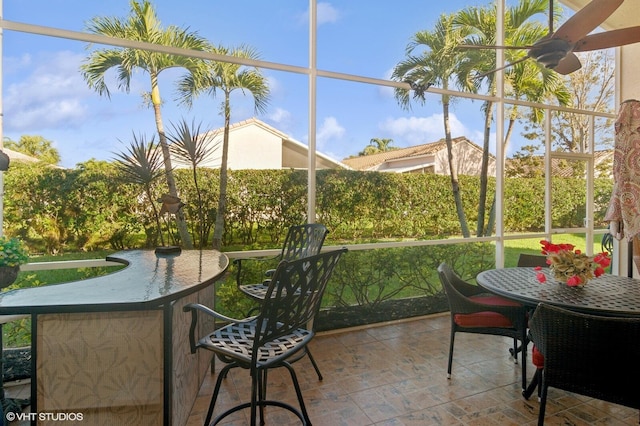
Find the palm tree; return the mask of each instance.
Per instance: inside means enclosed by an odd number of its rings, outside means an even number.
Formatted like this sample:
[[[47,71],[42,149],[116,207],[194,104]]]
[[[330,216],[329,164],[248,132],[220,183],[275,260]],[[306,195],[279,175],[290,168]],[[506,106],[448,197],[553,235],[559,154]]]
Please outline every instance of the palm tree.
[[[232,63],[207,61],[202,69],[191,72],[178,82],[178,92],[182,103],[190,107],[196,95],[206,93],[215,97],[219,89],[223,93],[222,108],[222,114],[224,118],[224,131],[221,158],[220,173],[220,191],[212,244],[214,249],[221,249],[224,230],[224,219],[226,211],[226,195],[228,179],[228,152],[231,109],[230,96],[233,91],[239,90],[243,93],[248,92],[252,94],[254,102],[254,108],[257,113],[265,111],[270,93],[266,78],[262,74],[258,68],[247,68],[241,65]],[[212,53],[245,59],[259,59],[257,51],[247,46],[229,49],[221,46],[212,49]]]
[[[183,67],[189,70],[194,69],[201,60],[184,57],[129,48],[109,48],[94,50],[80,67],[86,83],[101,95],[110,96],[109,89],[105,81],[106,72],[115,67],[117,71],[118,88],[129,93],[131,79],[137,68],[145,71],[149,75],[151,88],[148,101],[152,104],[159,141],[163,156],[166,181],[169,194],[177,197],[178,193],[175,181],[169,148],[165,134],[161,111],[162,100],[158,83],[160,73],[168,68]],[[210,44],[195,33],[172,26],[163,29],[151,4],[146,0],[141,3],[131,0],[131,11],[129,17],[123,20],[109,17],[96,17],[89,21],[87,28],[89,32],[106,36],[194,50],[203,50]],[[176,216],[179,235],[185,248],[193,248],[182,210]]]
[[[555,97],[559,104],[566,105],[569,100],[568,92],[561,78],[555,72],[545,68],[534,61],[526,61],[505,69],[504,73],[507,92],[515,99],[524,99],[534,102],[539,102]],[[548,34],[548,28],[540,22],[531,20],[535,16],[549,13],[547,0],[523,0],[517,5],[506,9],[504,20],[505,45],[530,45]],[[469,91],[476,92],[485,86],[489,94],[496,95],[495,73],[486,73],[496,68],[496,60],[495,51],[491,49],[474,49],[466,51],[466,57],[462,59],[457,77],[460,85]],[[469,7],[457,13],[454,20],[454,26],[467,34],[464,44],[477,45],[496,45],[496,33],[497,5],[485,7]],[[490,235],[493,228],[493,207],[490,211],[489,220],[485,222],[488,181],[489,145],[494,105],[493,101],[485,101],[482,110],[485,118],[482,162],[480,180],[480,190],[476,236]],[[509,121],[503,145],[506,149],[519,114],[517,106],[512,106],[509,115]],[[525,53],[519,50],[505,50],[506,60],[510,62],[523,57]],[[530,119],[538,122],[542,119],[541,110],[533,110]],[[496,203],[494,198],[492,206]],[[557,20],[558,14],[554,14]]]
[[[393,80],[409,83],[414,91],[414,99],[424,104],[425,100],[424,91],[431,85],[436,84],[447,90],[450,85],[450,78],[457,73],[457,68],[463,53],[454,48],[460,44],[463,33],[453,27],[453,15],[441,15],[436,23],[433,31],[420,31],[413,36],[406,49],[407,58],[395,66],[392,75]],[[451,130],[449,118],[449,108],[451,99],[449,95],[444,94],[440,97],[442,102],[445,139],[447,148],[451,185],[462,234],[466,238],[470,236],[461,196],[455,157],[453,153]],[[395,96],[400,105],[406,109],[410,109],[410,91],[406,89],[395,89]]]
[[[357,155],[362,156],[374,154],[382,152],[385,152],[396,149],[395,147],[391,147],[392,142],[393,144],[393,139],[387,138],[372,138],[367,146]]]

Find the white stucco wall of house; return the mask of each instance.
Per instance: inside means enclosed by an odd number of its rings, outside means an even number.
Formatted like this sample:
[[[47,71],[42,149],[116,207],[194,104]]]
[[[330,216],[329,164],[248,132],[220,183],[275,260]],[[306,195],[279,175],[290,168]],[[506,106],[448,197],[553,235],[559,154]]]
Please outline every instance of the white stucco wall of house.
[[[458,175],[466,175],[477,176],[480,174],[482,159],[482,154],[481,150],[465,142],[455,144],[453,149],[456,163],[456,168]],[[443,149],[437,153],[434,165],[436,174],[449,175],[448,155],[447,150]],[[495,176],[495,158],[489,157],[488,176]]]
[[[248,169],[278,169],[282,167],[282,138],[257,126],[246,126],[234,129],[230,137],[228,167],[233,170]]]
[[[231,126],[229,139],[228,168],[232,170],[253,169],[307,169],[309,163],[307,146],[288,138],[286,135],[257,120],[248,120]],[[199,167],[219,168],[221,163],[223,129],[217,129],[210,146],[212,153],[207,160],[201,163]],[[347,167],[318,152],[316,159],[316,169]],[[181,161],[173,155],[173,164],[177,169],[191,166]]]
[[[230,129],[228,159],[228,168],[232,170],[251,169],[278,169],[282,167],[282,139],[277,135],[259,126],[253,125],[234,127]],[[223,132],[218,131],[209,146],[212,153],[206,160],[199,165],[202,167],[219,168],[221,163]],[[174,156],[173,161],[176,167],[183,168],[188,166]]]

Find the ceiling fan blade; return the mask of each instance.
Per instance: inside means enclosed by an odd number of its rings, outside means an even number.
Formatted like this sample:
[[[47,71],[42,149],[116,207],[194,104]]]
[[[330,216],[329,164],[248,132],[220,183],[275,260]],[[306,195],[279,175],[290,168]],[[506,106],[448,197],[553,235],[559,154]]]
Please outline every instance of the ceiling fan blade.
[[[478,79],[479,79],[496,72],[505,69],[514,65],[522,62],[530,58],[528,57],[530,56],[525,56],[513,62],[507,64],[503,66],[484,73],[478,75],[473,78]]]
[[[577,52],[604,49],[640,42],[640,26],[632,27],[620,29],[589,35],[581,39],[577,42],[572,50]]]
[[[622,4],[624,0],[593,0],[578,11],[556,30],[552,37],[562,39],[572,44],[583,38],[601,24]]]
[[[572,52],[570,52],[552,69],[562,75],[566,75],[576,71],[581,68],[581,63],[577,56]]]

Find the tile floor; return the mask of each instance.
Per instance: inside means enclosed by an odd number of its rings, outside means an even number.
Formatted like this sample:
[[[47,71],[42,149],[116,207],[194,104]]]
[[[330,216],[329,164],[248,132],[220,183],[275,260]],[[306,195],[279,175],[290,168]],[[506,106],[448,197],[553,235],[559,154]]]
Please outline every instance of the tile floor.
[[[520,366],[514,363],[507,352],[512,342],[507,338],[459,333],[456,338],[452,379],[445,378],[449,340],[450,318],[448,313],[383,325],[364,329],[350,329],[342,332],[320,333],[309,345],[325,379],[319,381],[307,357],[294,364],[302,389],[312,423],[317,426],[414,425],[418,426],[443,425],[536,425],[539,405],[535,393],[529,401],[522,399],[520,385]],[[638,425],[638,411],[550,388],[547,406],[546,425]],[[247,370],[234,369],[225,379],[214,415],[231,406],[248,399],[250,383]],[[269,372],[268,397],[297,404],[290,379],[286,370],[279,369]],[[203,425],[216,377],[215,373],[205,379],[188,421],[188,426]],[[281,409],[267,408],[267,425],[300,425],[296,417]],[[223,425],[248,425],[248,409],[225,418]],[[7,387],[8,396],[28,397],[28,386]],[[533,366],[528,364],[528,377],[533,375]],[[627,385],[621,376],[621,386]]]
[[[449,340],[450,318],[447,313],[398,323],[388,324],[371,328],[319,334],[311,343],[310,347],[324,377],[324,381],[319,381],[308,359],[304,358],[294,364],[313,425],[349,426],[378,425],[536,425],[539,405],[535,394],[528,402],[521,395],[520,368],[509,355],[510,338],[457,333],[452,379],[445,378]],[[638,425],[639,411],[550,388],[547,405],[546,425]],[[225,380],[214,415],[231,406],[248,399],[250,383],[247,370],[234,369]],[[268,397],[290,402],[297,406],[290,379],[286,370],[269,372]],[[188,421],[189,426],[203,425],[216,377],[215,373],[206,378]],[[301,422],[282,409],[267,408],[267,425],[296,425]],[[221,425],[247,425],[248,410],[232,414]],[[528,377],[532,376],[535,367],[528,364]]]

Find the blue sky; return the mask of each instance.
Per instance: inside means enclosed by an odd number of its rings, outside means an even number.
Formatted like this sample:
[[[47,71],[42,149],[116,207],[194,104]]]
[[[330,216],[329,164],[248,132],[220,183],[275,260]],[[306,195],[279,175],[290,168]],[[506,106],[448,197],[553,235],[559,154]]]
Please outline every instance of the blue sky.
[[[134,81],[129,94],[119,91],[114,78],[110,76],[111,99],[99,96],[88,87],[79,72],[79,66],[88,54],[84,43],[9,31],[3,33],[3,88],[4,136],[17,141],[21,135],[40,135],[52,141],[62,156],[61,165],[69,167],[90,159],[110,160],[136,135],[143,134],[150,138],[155,132],[153,112],[143,105],[141,93],[149,89],[148,75],[140,73]],[[387,79],[393,68],[404,56],[404,50],[412,35],[421,30],[430,30],[440,14],[454,12],[470,5],[486,5],[493,1],[451,0],[445,2],[418,0],[383,1],[360,0],[318,2],[318,69]],[[439,95],[429,95],[425,106],[416,105],[410,112],[399,107],[390,89],[367,84],[319,78],[317,110],[317,149],[339,160],[358,153],[374,138],[392,138],[395,146],[402,147],[435,141],[444,136]],[[304,0],[259,0],[231,1],[157,0],[153,2],[162,26],[175,25],[196,31],[214,43],[226,46],[250,45],[260,52],[262,60],[301,66],[308,65],[308,2]],[[130,8],[128,0],[3,0],[3,19],[82,32],[87,21],[95,16],[126,17]],[[308,77],[265,69],[271,90],[268,112],[257,117],[306,144],[308,140]],[[164,101],[163,116],[167,130],[183,118],[201,123],[204,128],[222,127],[219,99],[200,97],[190,111],[174,103],[174,81],[183,71],[173,70],[163,74],[161,90]],[[482,143],[481,102],[455,103],[452,108],[453,136],[465,136],[478,144]],[[232,123],[254,116],[252,97],[237,95],[232,100]]]

